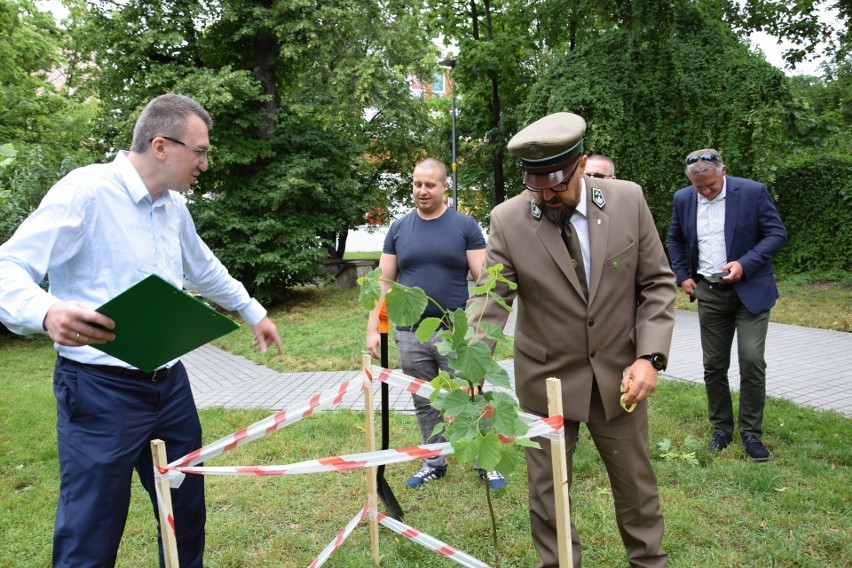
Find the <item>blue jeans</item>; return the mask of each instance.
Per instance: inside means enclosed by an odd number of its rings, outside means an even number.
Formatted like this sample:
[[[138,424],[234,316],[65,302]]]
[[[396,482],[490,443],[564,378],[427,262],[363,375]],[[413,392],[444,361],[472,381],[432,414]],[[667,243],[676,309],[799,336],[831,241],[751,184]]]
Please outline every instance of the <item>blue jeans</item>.
[[[143,486],[149,493],[159,529],[150,440],[159,438],[165,442],[168,460],[173,460],[201,447],[201,427],[185,368],[179,361],[164,379],[156,383],[146,379],[118,376],[59,359],[54,372],[54,389],[57,405],[57,432],[60,472],[60,492],[54,531],[53,567],[113,566],[126,521],[130,500],[132,476],[135,469]],[[202,475],[187,475],[180,488],[172,491],[172,498],[180,567],[201,567],[205,540],[204,532],[206,513]],[[160,566],[164,565],[160,541]]]
[[[398,349],[398,360],[401,368],[405,374],[426,381],[430,381],[436,377],[441,370],[450,371],[446,357],[438,354],[436,346],[439,340],[437,333],[432,335],[428,341],[421,345],[414,332],[395,330],[394,336]],[[435,427],[444,422],[442,414],[431,406],[429,399],[413,394],[412,397],[415,408],[415,416],[421,433],[422,443],[439,443],[447,441],[439,435],[432,436]],[[425,465],[435,468],[446,468],[448,462],[444,455],[424,459]]]

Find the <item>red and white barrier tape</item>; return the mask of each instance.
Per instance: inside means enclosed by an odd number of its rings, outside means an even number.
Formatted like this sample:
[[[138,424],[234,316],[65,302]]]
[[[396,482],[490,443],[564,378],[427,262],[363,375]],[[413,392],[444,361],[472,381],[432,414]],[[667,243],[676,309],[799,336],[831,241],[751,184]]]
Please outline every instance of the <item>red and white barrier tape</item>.
[[[421,532],[395,519],[388,517],[382,513],[378,513],[378,520],[380,524],[409,539],[445,557],[454,561],[463,566],[471,568],[490,568],[489,565],[427,534]]]
[[[454,453],[452,447],[448,442],[441,443],[384,450],[366,453],[352,454],[312,460],[285,465],[256,466],[184,467],[168,468],[169,473],[173,471],[182,473],[208,475],[255,476],[290,475],[318,473],[333,471],[357,469],[382,465],[400,463]]]
[[[266,418],[190,453],[170,463],[168,467],[177,466],[190,466],[202,462],[231,450],[239,446],[272,433],[284,427],[320,411],[340,404],[345,394],[356,388],[363,388],[363,376],[349,381],[345,381],[336,387],[315,395],[291,408],[282,410]]]
[[[360,379],[353,379],[311,397],[306,401],[291,408],[282,410],[266,418],[190,453],[170,463],[168,469],[188,467],[208,460],[249,442],[265,436],[315,413],[340,404],[345,394],[356,388],[364,388]],[[371,381],[374,377],[391,385],[428,398],[435,391],[428,382],[405,374],[373,365],[371,374],[366,375]],[[542,420],[549,423],[552,429],[549,433],[558,435],[562,426],[562,417],[543,418],[527,413],[519,413],[520,418],[531,425]],[[535,433],[527,436],[534,437],[545,433]],[[504,443],[512,439],[503,439]]]
[[[264,476],[305,474],[354,469],[401,463],[442,455],[450,455],[454,450],[449,442],[438,443],[330,457],[284,465],[252,466],[209,466],[169,467],[160,472],[164,473],[212,475],[233,476]],[[523,438],[528,438],[549,435],[562,426],[561,417],[537,418]],[[499,437],[503,443],[510,443],[517,438]]]
[[[369,377],[372,381],[374,379],[418,395],[428,399],[435,390],[430,383],[421,379],[411,377],[399,371],[385,368],[379,366],[373,365]],[[545,418],[532,414],[523,412],[519,412],[519,417],[528,424]],[[557,429],[562,427],[560,423]]]
[[[404,462],[454,453],[450,443],[432,444],[312,460],[289,465],[218,467],[192,467],[198,463],[222,454],[248,442],[258,439],[317,412],[341,403],[344,395],[353,388],[364,388],[363,379],[342,382],[339,386],[316,395],[291,409],[284,409],[233,434],[201,448],[170,463],[168,467],[154,470],[157,505],[167,511],[158,482],[162,475],[169,475],[171,487],[176,487],[185,473],[213,475],[255,476],[304,474],[353,469]],[[473,568],[490,568],[488,565],[446,544],[399,521],[377,512],[378,522],[399,534],[465,566]],[[374,365],[366,378],[372,381],[374,377],[381,381],[428,398],[435,391],[428,382]],[[540,417],[526,413],[519,413],[521,419],[530,424],[530,430],[522,437],[557,436],[564,440],[563,417]],[[321,566],[349,535],[368,512],[366,506],[346,526],[312,564],[311,568]],[[168,514],[168,530],[175,535],[174,517]],[[501,437],[501,442],[508,443],[516,439]]]
[[[162,476],[155,466],[154,471],[154,481],[155,491],[158,508],[158,513],[163,511],[167,512],[166,519],[168,526],[165,528],[161,527],[161,530],[168,530],[172,535],[176,535],[174,518],[171,510],[166,506],[159,482]],[[160,518],[159,513],[157,518]]]
[[[366,518],[368,511],[368,507],[366,504],[362,509],[338,534],[335,538],[317,557],[309,566],[309,568],[320,568],[349,536],[360,522]]]

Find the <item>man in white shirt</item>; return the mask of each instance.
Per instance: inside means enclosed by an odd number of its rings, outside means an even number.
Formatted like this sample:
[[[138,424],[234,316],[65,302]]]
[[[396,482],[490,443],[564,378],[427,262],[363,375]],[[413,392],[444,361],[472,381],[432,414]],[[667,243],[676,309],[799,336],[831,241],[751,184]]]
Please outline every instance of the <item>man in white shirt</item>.
[[[749,179],[728,176],[721,155],[715,149],[701,149],[690,153],[686,158],[685,173],[693,184],[676,192],[671,225],[668,234],[669,251],[677,282],[692,300],[697,298],[709,416],[714,431],[708,450],[719,453],[732,443],[735,425],[728,376],[733,338],[737,333],[740,374],[740,401],[737,425],[746,453],[751,460],[761,462],[769,460],[771,455],[762,442],[766,376],[765,343],[770,311],[779,296],[770,260],[788,240],[785,227],[765,185]]]
[[[180,288],[192,288],[225,309],[237,311],[254,330],[256,344],[263,353],[273,344],[281,353],[281,343],[275,324],[267,317],[265,309],[232,277],[197,234],[183,195],[208,166],[210,116],[197,102],[183,95],[165,94],[150,101],[137,120],[130,152],[120,152],[112,163],[92,165],[75,170],[52,187],[36,211],[24,221],[10,240],[0,246],[0,321],[17,334],[47,333],[54,341],[58,354],[54,375],[54,390],[57,401],[57,432],[60,468],[60,494],[54,532],[53,567],[114,565],[129,506],[132,473],[135,468],[156,509],[150,439],[160,438],[165,441],[169,461],[201,447],[201,428],[185,368],[179,359],[147,374],[90,346],[114,340],[114,321],[94,309],[152,273]],[[181,567],[202,566],[205,516],[203,476],[188,476],[172,495]],[[46,292],[37,285],[47,274],[51,288]]]

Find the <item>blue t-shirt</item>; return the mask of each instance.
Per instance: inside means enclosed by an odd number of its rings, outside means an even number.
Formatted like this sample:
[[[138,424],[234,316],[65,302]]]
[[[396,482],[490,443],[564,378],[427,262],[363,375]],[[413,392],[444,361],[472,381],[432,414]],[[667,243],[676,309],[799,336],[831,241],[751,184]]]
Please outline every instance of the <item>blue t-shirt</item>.
[[[416,210],[393,222],[385,239],[383,252],[397,256],[398,268],[398,283],[408,286],[421,288],[448,312],[466,305],[469,296],[467,277],[469,267],[465,251],[485,249],[486,244],[480,228],[474,219],[449,207],[440,217],[430,220],[421,219]],[[442,317],[441,311],[430,301],[422,317]]]

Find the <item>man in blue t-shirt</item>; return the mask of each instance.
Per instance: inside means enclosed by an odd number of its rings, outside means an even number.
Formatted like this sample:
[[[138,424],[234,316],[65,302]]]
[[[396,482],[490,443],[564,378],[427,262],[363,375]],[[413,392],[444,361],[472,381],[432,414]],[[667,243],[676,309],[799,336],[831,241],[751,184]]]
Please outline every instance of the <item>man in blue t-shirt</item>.
[[[417,164],[413,173],[413,197],[415,209],[393,223],[386,237],[379,265],[382,271],[384,293],[393,281],[408,286],[421,288],[448,312],[465,307],[469,296],[467,276],[469,271],[475,280],[479,277],[486,246],[481,230],[473,218],[448,207],[442,199],[447,187],[446,166],[436,158],[427,158]],[[399,363],[404,373],[430,382],[442,370],[450,371],[446,357],[439,354],[436,347],[439,338],[437,333],[422,345],[416,336],[414,327],[397,327],[394,336],[398,349]],[[412,395],[418,424],[424,443],[436,443],[445,441],[441,436],[430,436],[436,426],[444,421],[442,415],[430,405],[428,398]],[[424,459],[423,467],[406,482],[409,487],[415,488],[446,475],[447,463],[445,456]],[[370,313],[367,327],[366,348],[375,359],[379,357],[377,346],[380,340],[377,308]],[[487,477],[491,489],[501,489],[507,483],[498,472],[488,472]],[[422,317],[442,317],[441,311],[430,301]]]

